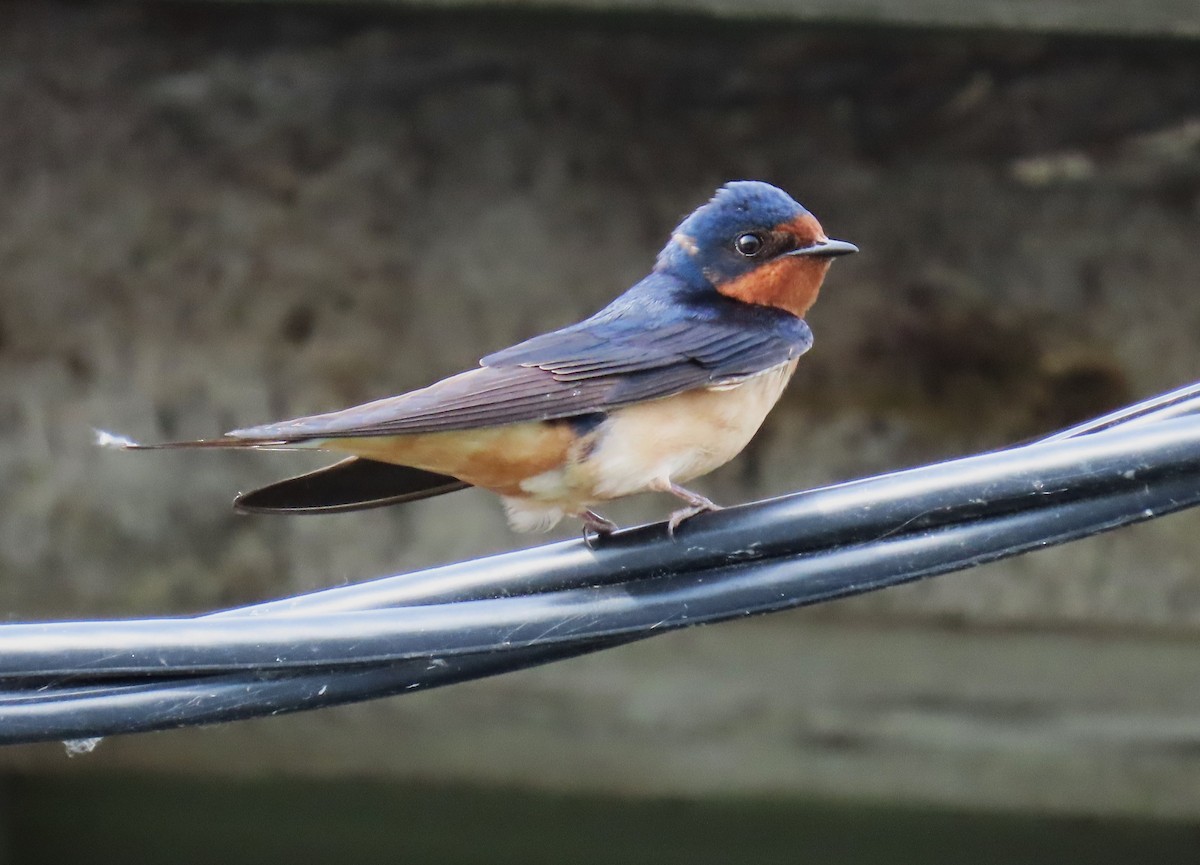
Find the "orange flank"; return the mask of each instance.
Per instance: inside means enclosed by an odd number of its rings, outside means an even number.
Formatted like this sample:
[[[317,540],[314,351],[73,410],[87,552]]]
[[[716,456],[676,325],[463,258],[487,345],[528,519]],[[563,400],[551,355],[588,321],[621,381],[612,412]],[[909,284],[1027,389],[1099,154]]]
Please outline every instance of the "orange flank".
[[[521,481],[559,467],[568,461],[571,448],[578,439],[570,423],[535,421],[474,429],[393,436],[369,436],[326,439],[319,444],[319,449],[342,452],[379,461],[409,466],[452,476],[473,485],[503,494],[519,494]]]

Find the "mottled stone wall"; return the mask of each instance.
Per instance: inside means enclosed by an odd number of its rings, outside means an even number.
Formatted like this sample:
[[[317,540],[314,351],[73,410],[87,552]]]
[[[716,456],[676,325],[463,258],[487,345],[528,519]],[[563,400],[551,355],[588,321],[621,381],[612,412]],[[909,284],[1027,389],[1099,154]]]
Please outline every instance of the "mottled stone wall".
[[[1188,44],[950,35],[575,18],[409,15],[371,10],[9,3],[0,17],[0,268],[0,602],[6,617],[143,614],[211,608],[515,546],[496,501],[476,490],[385,512],[293,520],[232,515],[232,494],[321,461],[289,454],[122,454],[92,448],[92,426],[150,439],[196,436],[398,392],[473,364],[480,354],[591,312],[644,273],[675,222],[725,180],[753,176],[783,185],[863,254],[837,263],[810,321],[817,339],[784,400],[747,453],[703,486],[718,501],[733,502],[1001,445],[1200,376],[1200,55]],[[796,615],[860,627],[869,647],[876,623],[930,626],[931,639],[953,640],[945,623],[1134,634],[1195,633],[1200,617],[1195,514],[1189,514],[975,572]],[[661,515],[668,503],[646,499],[613,510],[623,522]]]

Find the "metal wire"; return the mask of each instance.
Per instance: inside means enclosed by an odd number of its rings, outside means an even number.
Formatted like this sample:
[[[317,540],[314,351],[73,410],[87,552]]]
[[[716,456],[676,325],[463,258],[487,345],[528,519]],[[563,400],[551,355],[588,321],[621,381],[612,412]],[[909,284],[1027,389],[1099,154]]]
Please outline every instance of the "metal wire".
[[[831,600],[963,568],[1162,515],[1200,503],[1200,384],[1157,397],[1025,446],[800,493],[694,518],[671,539],[660,524],[620,533],[593,550],[574,540],[193,618],[0,625],[0,742],[87,737],[237,719],[355,701],[474,679],[587,653],[674,629]]]

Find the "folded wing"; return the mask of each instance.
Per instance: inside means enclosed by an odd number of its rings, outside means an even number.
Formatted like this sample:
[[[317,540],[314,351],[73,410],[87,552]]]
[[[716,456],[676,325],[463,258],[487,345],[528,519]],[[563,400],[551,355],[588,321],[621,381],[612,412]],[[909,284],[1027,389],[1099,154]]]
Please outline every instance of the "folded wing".
[[[335,412],[232,431],[227,439],[286,443],[338,437],[357,437],[439,432],[562,418],[611,410],[633,402],[664,397],[692,389],[752,375],[793,359],[811,346],[811,333],[803,321],[788,315],[782,319],[772,311],[765,324],[735,320],[671,322],[655,329],[622,327],[620,321],[589,321],[533,339],[484,358],[481,368],[458,374],[424,389]]]

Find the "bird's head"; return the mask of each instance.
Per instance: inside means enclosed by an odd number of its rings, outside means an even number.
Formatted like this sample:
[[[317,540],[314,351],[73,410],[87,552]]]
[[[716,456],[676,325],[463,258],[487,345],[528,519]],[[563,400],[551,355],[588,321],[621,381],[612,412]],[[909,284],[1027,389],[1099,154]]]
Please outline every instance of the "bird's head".
[[[802,317],[815,301],[832,258],[858,251],[852,243],[828,238],[815,217],[783,191],[765,182],[739,181],[723,185],[709,202],[697,209],[680,224],[658,258],[656,270],[674,275],[697,288],[712,288],[723,295],[752,304],[778,307]]]

